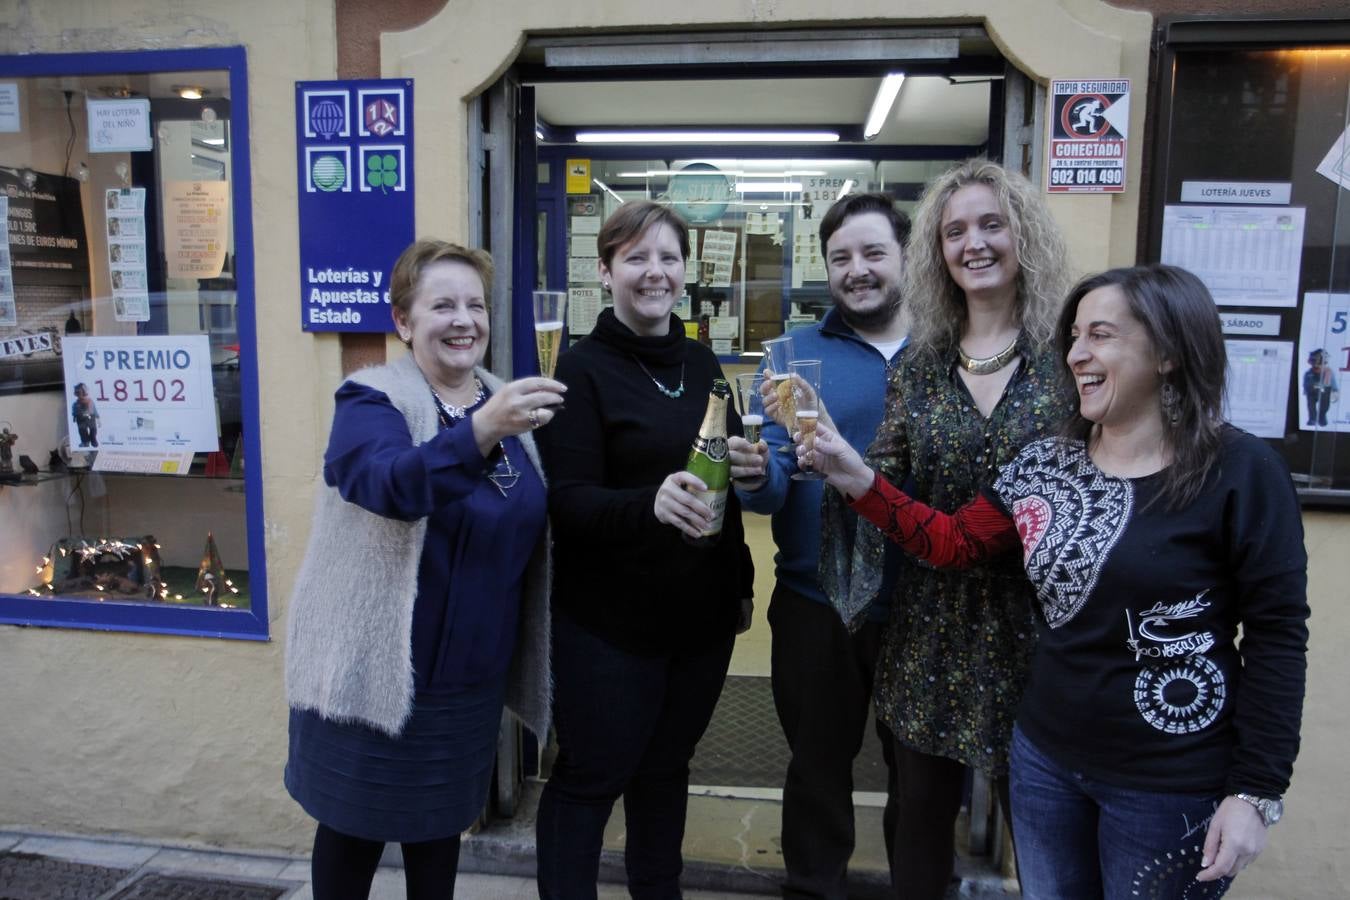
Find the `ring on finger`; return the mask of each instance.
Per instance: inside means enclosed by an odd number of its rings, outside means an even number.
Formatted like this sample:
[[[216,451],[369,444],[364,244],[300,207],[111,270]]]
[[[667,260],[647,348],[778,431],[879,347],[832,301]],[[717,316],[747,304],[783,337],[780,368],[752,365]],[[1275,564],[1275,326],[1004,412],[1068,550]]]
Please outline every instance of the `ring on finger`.
[[[538,409],[531,409],[527,416],[531,429],[537,429],[541,425],[538,415]]]

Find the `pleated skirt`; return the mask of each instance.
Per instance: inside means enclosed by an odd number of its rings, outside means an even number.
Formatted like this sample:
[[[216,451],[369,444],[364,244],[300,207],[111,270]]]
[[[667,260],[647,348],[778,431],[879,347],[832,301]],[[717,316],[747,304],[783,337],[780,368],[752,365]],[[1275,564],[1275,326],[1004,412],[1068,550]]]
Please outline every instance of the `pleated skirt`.
[[[285,788],[310,816],[339,832],[361,838],[389,842],[417,842],[443,839],[464,831],[482,812],[491,782],[505,690],[505,677],[485,684],[447,690],[417,692],[411,717],[400,736],[392,737],[363,724],[328,721],[312,710],[290,709],[289,755],[285,773]]]

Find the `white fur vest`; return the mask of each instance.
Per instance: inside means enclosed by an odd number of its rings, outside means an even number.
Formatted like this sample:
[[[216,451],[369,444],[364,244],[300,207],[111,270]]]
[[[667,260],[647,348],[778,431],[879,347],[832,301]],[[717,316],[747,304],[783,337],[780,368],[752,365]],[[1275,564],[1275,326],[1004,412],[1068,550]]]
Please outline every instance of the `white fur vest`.
[[[362,722],[396,736],[410,715],[414,691],[411,651],[411,632],[419,562],[427,528],[426,519],[404,522],[377,515],[342,499],[336,488],[319,484],[310,538],[290,602],[285,669],[286,697],[291,707],[313,710],[332,720]],[[551,707],[549,581],[549,533],[547,527],[532,553],[524,577],[516,648],[508,676],[506,704],[541,739],[547,732]],[[408,354],[390,364],[359,370],[349,380],[383,391],[405,418],[415,444],[434,438],[439,424],[426,382]],[[531,434],[518,436],[542,480],[542,466]],[[480,368],[476,374],[490,391],[497,391],[504,382]]]

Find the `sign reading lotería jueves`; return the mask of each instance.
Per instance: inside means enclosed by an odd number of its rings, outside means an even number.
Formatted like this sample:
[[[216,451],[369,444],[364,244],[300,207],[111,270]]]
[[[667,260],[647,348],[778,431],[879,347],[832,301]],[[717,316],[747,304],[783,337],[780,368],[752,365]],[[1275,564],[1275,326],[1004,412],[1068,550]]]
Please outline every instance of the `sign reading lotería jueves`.
[[[413,173],[413,83],[408,79],[296,82],[298,192],[302,328],[309,331],[392,332],[388,278],[398,254],[413,240],[415,231]]]

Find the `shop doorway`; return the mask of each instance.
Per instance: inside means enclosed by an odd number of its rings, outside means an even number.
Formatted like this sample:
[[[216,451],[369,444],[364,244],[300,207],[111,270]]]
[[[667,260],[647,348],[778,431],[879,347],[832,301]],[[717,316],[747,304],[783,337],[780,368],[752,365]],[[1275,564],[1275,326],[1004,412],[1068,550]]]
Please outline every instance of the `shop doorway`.
[[[760,342],[822,315],[830,305],[817,234],[820,217],[839,196],[855,191],[886,190],[903,207],[913,207],[927,181],[960,159],[982,154],[1038,179],[1043,90],[1003,58],[982,26],[936,28],[529,38],[514,65],[473,104],[470,144],[478,175],[471,180],[471,223],[506,277],[494,289],[493,355],[520,376],[535,372],[529,293],[540,288],[569,293],[568,343],[585,336],[604,303],[596,267],[595,233],[605,217],[627,199],[656,199],[676,205],[695,233],[685,292],[676,311],[699,339],[707,341],[728,371],[757,364]],[[720,711],[696,758],[694,780],[748,795],[770,796],[781,783],[786,754],[768,690],[769,632],[761,610],[753,630],[741,639]],[[747,523],[759,577],[756,592],[763,608],[772,589],[773,553],[766,520]],[[974,784],[969,844],[981,853],[997,847],[986,784]],[[876,741],[870,739],[856,775],[864,803],[880,804],[884,782]],[[879,123],[866,123],[884,81],[902,74],[900,87]]]

